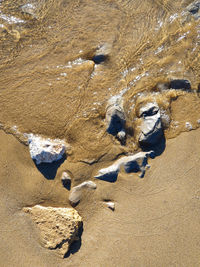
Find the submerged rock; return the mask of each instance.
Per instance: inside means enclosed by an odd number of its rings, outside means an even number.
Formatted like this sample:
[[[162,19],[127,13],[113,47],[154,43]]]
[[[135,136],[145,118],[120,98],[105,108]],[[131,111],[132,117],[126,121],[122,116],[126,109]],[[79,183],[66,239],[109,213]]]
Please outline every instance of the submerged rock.
[[[23,13],[29,15],[33,18],[37,19],[38,17],[37,13],[38,11],[36,5],[36,3],[29,3],[25,4],[20,7]]]
[[[73,187],[70,193],[69,198],[70,203],[72,206],[76,206],[80,201],[82,196],[82,193],[83,189],[95,190],[97,187],[95,183],[91,181],[86,181],[77,186]]]
[[[98,174],[94,177],[96,178],[107,181],[112,182],[116,181],[119,172],[122,167],[126,173],[137,172],[141,172],[140,177],[143,177],[145,173],[146,169],[146,167],[149,167],[148,162],[148,157],[154,158],[154,154],[153,150],[148,152],[140,152],[130,156],[123,157],[117,160],[115,163],[108,167],[103,169],[99,170]]]
[[[169,85],[170,89],[182,90],[189,91],[191,90],[191,85],[189,81],[184,79],[174,79],[176,80],[172,80]]]
[[[163,135],[163,131],[161,121],[160,109],[156,103],[147,103],[145,106],[140,109],[139,116],[142,117],[143,120],[140,127],[141,131],[139,138],[139,143],[143,145],[153,145],[157,143]]]
[[[123,107],[122,99],[120,97],[114,96],[116,97],[113,97],[109,100],[107,108],[106,115],[107,132],[115,136],[118,135],[119,138],[125,138],[125,129],[124,131],[126,121],[124,112]]]
[[[93,60],[95,64],[100,64],[104,62],[104,60],[105,62],[108,57],[107,55],[101,54],[97,54],[99,55],[94,55],[92,59]]]
[[[61,159],[65,153],[66,149],[66,143],[65,145],[64,141],[55,139],[56,140],[47,139],[31,134],[28,135],[28,139],[30,154],[32,159],[36,161],[36,164],[45,163],[50,163]]]
[[[54,250],[60,255],[64,257],[68,250],[72,242],[78,239],[78,233],[79,229],[82,225],[82,219],[76,210],[72,208],[63,208],[45,207],[38,205],[31,208],[24,208],[23,211],[30,214],[33,220],[36,224],[39,229],[41,241],[44,246],[49,249]]]
[[[187,9],[196,20],[200,18],[200,1],[194,1],[194,2],[190,4],[187,8]]]

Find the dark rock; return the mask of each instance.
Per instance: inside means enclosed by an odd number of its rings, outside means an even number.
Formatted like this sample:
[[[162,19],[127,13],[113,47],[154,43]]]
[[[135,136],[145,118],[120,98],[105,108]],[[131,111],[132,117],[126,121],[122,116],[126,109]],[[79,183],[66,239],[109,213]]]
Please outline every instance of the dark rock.
[[[189,81],[188,80],[180,79],[174,79],[176,80],[172,80],[170,83],[170,88],[173,89],[177,89],[189,91],[191,90],[191,85]]]
[[[113,107],[109,109],[107,113],[107,117],[109,117],[109,124],[107,130],[108,133],[114,135],[116,135],[124,129],[125,125],[125,118],[123,112],[117,107]]]
[[[107,55],[99,54],[101,55],[96,55],[91,59],[93,60],[95,64],[101,64],[103,62],[107,60],[108,56]]]

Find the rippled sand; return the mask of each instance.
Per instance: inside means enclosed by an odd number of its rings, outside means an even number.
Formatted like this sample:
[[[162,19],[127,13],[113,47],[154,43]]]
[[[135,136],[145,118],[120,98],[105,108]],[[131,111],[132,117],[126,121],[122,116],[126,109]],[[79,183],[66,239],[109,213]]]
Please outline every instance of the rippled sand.
[[[200,58],[199,54],[200,28],[199,22],[186,8],[192,1],[155,0],[133,1],[115,0],[85,1],[44,0],[30,2],[33,8],[27,12],[23,7],[28,1],[0,1],[0,95],[1,151],[2,157],[0,161],[1,171],[0,187],[1,195],[2,233],[0,249],[1,260],[0,266],[42,266],[129,266],[198,266],[200,261],[199,254],[199,214],[198,189],[199,167],[198,154],[199,130],[192,131],[200,126],[200,103],[198,88],[200,84]],[[20,211],[22,207],[38,204],[57,206],[68,206],[68,191],[62,187],[60,180],[61,172],[68,169],[73,175],[73,186],[94,177],[96,170],[108,164],[119,155],[134,151],[138,148],[135,134],[137,130],[137,112],[139,105],[155,98],[160,106],[170,114],[171,123],[165,130],[166,148],[162,155],[151,162],[151,167],[142,181],[135,175],[121,175],[113,185],[97,180],[98,191],[85,196],[77,208],[84,220],[84,228],[81,246],[77,253],[61,261],[51,252],[40,247],[30,222],[26,221]],[[24,144],[24,133],[40,134],[47,137],[64,139],[72,148],[70,154],[50,180],[46,179],[30,159],[28,148]],[[124,100],[124,107],[127,119],[127,125],[130,129],[125,147],[107,133],[104,120],[108,99],[119,94]],[[191,92],[176,90],[159,92],[158,83],[168,82],[173,79],[188,79],[191,84]],[[116,202],[116,211],[112,213],[101,204],[106,198]],[[104,55],[104,61],[95,65],[94,55]]]

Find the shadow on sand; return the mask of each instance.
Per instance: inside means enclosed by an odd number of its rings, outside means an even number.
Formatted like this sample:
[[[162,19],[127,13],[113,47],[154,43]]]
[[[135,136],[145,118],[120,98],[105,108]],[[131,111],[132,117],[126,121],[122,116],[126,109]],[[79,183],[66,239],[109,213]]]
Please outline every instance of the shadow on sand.
[[[160,156],[164,151],[166,147],[166,140],[164,136],[164,134],[159,141],[159,142],[154,145],[152,145],[140,144],[140,146],[142,150],[142,151],[147,152],[153,150],[154,152],[155,157]]]
[[[55,178],[57,171],[57,170],[60,166],[65,160],[66,159],[66,155],[62,155],[64,156],[59,160],[51,163],[42,163],[37,165],[35,161],[34,160],[35,165],[37,168],[42,174],[45,178],[49,180],[53,180]]]
[[[65,255],[64,258],[68,258],[69,256],[74,254],[79,251],[80,248],[82,243],[81,236],[82,238],[83,229],[83,225],[79,228],[78,237],[79,237],[78,241],[74,241],[71,245],[68,251]]]

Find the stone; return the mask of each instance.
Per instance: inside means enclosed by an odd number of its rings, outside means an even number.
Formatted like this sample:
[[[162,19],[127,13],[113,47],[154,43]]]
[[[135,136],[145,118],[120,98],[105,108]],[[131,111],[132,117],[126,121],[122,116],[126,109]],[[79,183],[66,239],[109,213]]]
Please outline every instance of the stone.
[[[118,96],[114,96],[109,100],[106,112],[106,116],[107,132],[115,136],[120,132],[123,132],[123,136],[125,132],[124,127],[125,129],[125,123],[126,121],[124,112],[123,107],[122,99]]]
[[[96,178],[107,181],[111,182],[115,182],[117,178],[118,174],[120,170],[120,168],[119,164],[116,163],[106,168],[100,169],[98,173],[99,174],[94,177]]]
[[[99,55],[94,55],[92,59],[93,60],[95,64],[100,64],[104,62],[104,60],[105,62],[108,57],[107,55],[101,54],[97,54]]]
[[[39,229],[40,237],[41,242],[44,247],[49,249],[54,250],[62,257],[64,257],[68,251],[71,244],[78,239],[78,234],[79,230],[82,226],[82,218],[75,209],[71,208],[63,208],[45,207],[38,205],[30,208],[25,208],[22,210],[26,213],[30,214],[32,219],[38,228]]]
[[[116,203],[112,202],[108,201],[110,202],[106,202],[107,207],[113,211],[115,210],[115,204]]]
[[[98,173],[95,177],[95,178],[111,182],[117,181],[116,180],[119,172],[122,167],[126,173],[139,172],[141,172],[140,177],[144,177],[146,169],[146,167],[149,167],[148,162],[148,157],[154,158],[154,154],[153,150],[148,152],[139,152],[133,155],[123,157],[117,160],[115,163],[108,167],[103,169],[100,169]]]
[[[80,201],[82,196],[83,189],[91,190],[95,190],[97,187],[95,183],[91,181],[86,181],[82,183],[77,186],[73,187],[70,193],[69,198],[70,203],[72,206],[76,206]]]
[[[142,145],[155,145],[163,136],[163,131],[161,121],[160,109],[156,103],[147,103],[144,107],[140,108],[139,115],[141,118],[142,116],[142,122],[140,128],[141,131],[139,137],[139,143]]]
[[[65,188],[70,189],[71,183],[71,179],[70,175],[66,172],[63,172],[62,175],[61,179],[62,183]]]
[[[36,19],[38,18],[37,13],[37,9],[35,4],[33,3],[28,3],[26,4],[25,4],[20,7],[23,13],[26,14],[30,15],[31,17]]]
[[[187,11],[191,13],[190,14],[194,17],[194,19],[198,20],[200,17],[200,1],[194,1],[194,2],[187,6]]]
[[[60,160],[62,158],[66,151],[66,145],[64,141],[56,139],[52,140],[48,138],[46,139],[36,135],[30,134],[28,136],[28,141],[30,153],[32,159],[35,160],[36,164],[45,163],[51,163],[54,161]]]
[[[193,130],[192,124],[190,122],[186,122],[185,124],[185,128],[189,130],[189,131]]]
[[[183,90],[187,91],[191,91],[191,85],[189,81],[185,79],[175,79],[171,81],[169,87],[171,88],[169,89]]]

